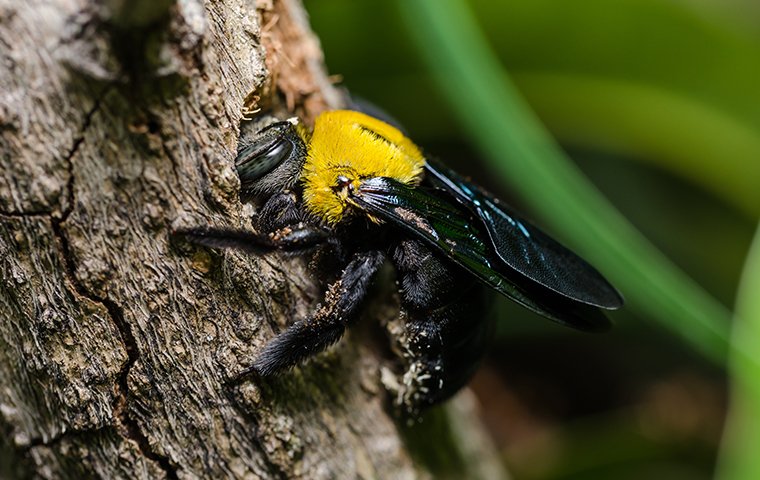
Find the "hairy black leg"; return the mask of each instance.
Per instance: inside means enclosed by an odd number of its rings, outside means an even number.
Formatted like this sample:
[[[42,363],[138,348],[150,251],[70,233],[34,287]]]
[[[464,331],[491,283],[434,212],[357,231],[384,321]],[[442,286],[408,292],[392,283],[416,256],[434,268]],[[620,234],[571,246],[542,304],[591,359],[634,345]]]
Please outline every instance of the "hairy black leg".
[[[491,331],[491,322],[482,320],[483,307],[480,301],[482,289],[475,285],[454,302],[432,311],[411,311],[407,313],[407,346],[410,356],[410,366],[404,377],[404,384],[410,387],[405,399],[407,404],[415,408],[435,404],[447,399],[467,383],[476,370],[488,343],[488,337]]]
[[[270,376],[322,351],[340,339],[346,327],[355,317],[375,274],[383,263],[385,256],[383,252],[377,251],[356,253],[342,273],[340,278],[329,287],[323,303],[313,315],[307,319],[293,324],[268,343],[259,355],[253,366],[241,374],[241,376],[254,371],[263,376]]]
[[[491,323],[482,317],[485,303],[482,287],[455,265],[435,255],[417,241],[403,241],[394,251],[393,259],[398,272],[404,313],[405,329],[401,339],[401,344],[406,361],[406,370],[399,380],[397,403],[406,408],[409,413],[414,414],[421,408],[443,401],[458,391],[469,379],[474,372],[485,350]]]
[[[192,243],[215,248],[232,248],[258,255],[277,250],[295,253],[303,253],[311,250],[315,247],[324,243],[328,240],[328,236],[324,231],[307,226],[292,228],[285,228],[273,234],[268,235],[238,230],[201,228],[189,229],[179,229],[172,233],[176,236],[181,237]]]
[[[271,233],[289,227],[291,227],[303,222],[305,218],[302,208],[295,193],[291,192],[281,192],[273,195],[264,203],[256,218],[256,226],[258,230],[264,233]]]
[[[414,415],[422,408],[442,402],[454,394],[467,383],[477,368],[487,346],[491,323],[482,319],[482,304],[476,300],[482,292],[478,285],[473,287],[452,303],[431,311],[416,311],[406,310],[405,315],[405,330],[400,340],[406,362],[406,369],[399,379],[398,383],[396,403],[406,409],[408,413]]]

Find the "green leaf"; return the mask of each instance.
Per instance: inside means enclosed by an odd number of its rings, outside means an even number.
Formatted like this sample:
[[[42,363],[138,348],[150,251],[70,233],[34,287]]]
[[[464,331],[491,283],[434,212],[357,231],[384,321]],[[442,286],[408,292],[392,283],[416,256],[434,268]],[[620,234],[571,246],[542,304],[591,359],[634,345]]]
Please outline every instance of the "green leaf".
[[[754,218],[760,214],[760,160],[760,132],[750,123],[694,96],[645,83],[583,74],[524,72],[514,76],[517,85],[540,117],[547,120],[552,131],[566,144],[615,153],[653,163],[708,189]]]
[[[757,449],[760,444],[760,365],[756,359],[760,358],[760,225],[746,261],[737,299],[733,339],[739,350],[754,355],[750,357],[739,354],[733,354],[730,359],[730,369],[732,376],[732,400],[722,447],[717,478],[721,480],[739,480],[760,478],[760,456]]]
[[[518,93],[488,44],[469,9],[461,0],[398,0],[398,4],[420,52],[427,61],[449,103],[490,166],[532,209],[562,237],[602,270],[625,295],[629,306],[676,333],[708,357],[718,362],[724,361],[729,342],[729,312],[657,250],[614,209],[559,148]]]

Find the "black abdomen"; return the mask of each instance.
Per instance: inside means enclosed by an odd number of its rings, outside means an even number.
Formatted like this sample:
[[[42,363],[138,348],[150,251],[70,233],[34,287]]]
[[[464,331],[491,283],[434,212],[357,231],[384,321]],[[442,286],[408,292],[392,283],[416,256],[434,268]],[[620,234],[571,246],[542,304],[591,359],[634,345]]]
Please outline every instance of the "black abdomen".
[[[408,369],[402,378],[403,400],[409,410],[441,402],[457,392],[473,375],[484,353],[491,330],[492,321],[484,316],[487,305],[486,291],[478,281],[455,264],[435,254],[419,242],[405,239],[396,247],[392,257],[397,271],[406,331],[402,338],[402,344]]]

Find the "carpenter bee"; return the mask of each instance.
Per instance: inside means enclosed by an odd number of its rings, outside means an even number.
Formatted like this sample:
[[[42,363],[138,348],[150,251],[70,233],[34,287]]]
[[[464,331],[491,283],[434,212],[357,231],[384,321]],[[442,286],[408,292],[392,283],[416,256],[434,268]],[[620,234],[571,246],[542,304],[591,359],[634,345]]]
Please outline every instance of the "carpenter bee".
[[[484,285],[544,317],[582,330],[599,331],[610,327],[603,310],[615,310],[623,305],[622,297],[593,267],[532,225],[491,194],[424,154],[398,127],[358,111],[339,110],[321,113],[310,132],[295,120],[274,123],[258,132],[251,141],[241,142],[236,163],[242,193],[262,203],[253,232],[201,228],[177,231],[191,242],[211,247],[233,247],[260,255],[275,250],[304,254],[322,246],[332,250],[343,270],[326,291],[324,301],[310,317],[291,325],[267,343],[247,373],[255,372],[262,377],[272,376],[320,352],[339,340],[346,328],[356,319],[359,308],[378,270],[387,259],[395,267],[405,329],[397,340],[403,351],[404,370],[395,381],[398,405],[411,413],[449,398],[469,380],[484,352],[491,322],[483,313]]]

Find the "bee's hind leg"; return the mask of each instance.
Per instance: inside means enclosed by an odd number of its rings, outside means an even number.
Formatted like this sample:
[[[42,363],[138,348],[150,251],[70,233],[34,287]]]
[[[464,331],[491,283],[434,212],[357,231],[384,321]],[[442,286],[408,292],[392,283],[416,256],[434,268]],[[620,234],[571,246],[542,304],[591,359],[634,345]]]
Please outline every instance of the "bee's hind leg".
[[[299,363],[303,360],[321,352],[339,340],[346,328],[357,316],[360,306],[375,275],[385,259],[385,254],[380,251],[369,251],[355,254],[342,272],[341,277],[328,287],[323,304],[309,318],[295,323],[269,341],[252,366],[239,374],[238,378],[253,372],[263,377],[270,376]]]
[[[481,314],[486,303],[483,287],[468,275],[464,275],[460,268],[433,254],[428,248],[417,241],[408,240],[400,243],[394,251],[393,260],[398,272],[403,312],[402,319],[403,325],[396,334],[398,345],[404,358],[405,372],[399,376],[394,385],[386,382],[396,395],[395,403],[413,417],[426,407],[442,402],[457,392],[470,378],[476,369],[485,350],[492,322]]]

